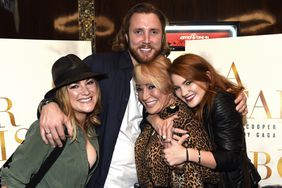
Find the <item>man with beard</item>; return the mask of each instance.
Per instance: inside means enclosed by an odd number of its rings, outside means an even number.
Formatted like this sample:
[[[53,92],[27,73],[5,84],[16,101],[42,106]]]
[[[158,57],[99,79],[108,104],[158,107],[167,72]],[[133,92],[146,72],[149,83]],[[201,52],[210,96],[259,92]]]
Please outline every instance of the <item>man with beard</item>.
[[[139,125],[142,119],[143,107],[138,101],[134,87],[132,76],[133,67],[138,63],[146,63],[151,61],[160,54],[168,55],[170,51],[166,42],[165,27],[167,23],[167,19],[161,11],[152,5],[147,3],[140,3],[131,8],[123,19],[121,27],[112,46],[114,53],[98,54],[92,54],[83,60],[96,72],[106,73],[108,77],[99,81],[102,97],[102,109],[101,116],[102,125],[97,128],[97,132],[100,146],[99,164],[88,186],[98,188],[106,187],[115,188],[123,188],[132,187],[137,181],[134,154],[134,144],[140,132]],[[40,120],[41,135],[45,143],[49,143],[53,146],[57,145],[61,146],[61,139],[65,139],[63,124],[67,127],[70,136],[72,134],[69,119],[62,113],[57,104],[45,99],[41,104],[47,104],[42,108]],[[241,111],[246,110],[246,98],[242,97],[243,99],[237,107]]]

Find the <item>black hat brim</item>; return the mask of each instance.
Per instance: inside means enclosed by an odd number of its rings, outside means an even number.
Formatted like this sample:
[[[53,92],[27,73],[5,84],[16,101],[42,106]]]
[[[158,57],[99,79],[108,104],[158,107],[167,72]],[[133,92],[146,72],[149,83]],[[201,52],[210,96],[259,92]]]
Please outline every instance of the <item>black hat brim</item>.
[[[47,92],[44,97],[45,99],[48,98],[48,99],[55,98],[56,91],[62,87],[78,81],[90,78],[94,78],[95,80],[99,80],[104,78],[105,76],[106,78],[106,74],[100,73],[87,72],[74,76],[76,77],[71,77],[65,80],[55,87]]]

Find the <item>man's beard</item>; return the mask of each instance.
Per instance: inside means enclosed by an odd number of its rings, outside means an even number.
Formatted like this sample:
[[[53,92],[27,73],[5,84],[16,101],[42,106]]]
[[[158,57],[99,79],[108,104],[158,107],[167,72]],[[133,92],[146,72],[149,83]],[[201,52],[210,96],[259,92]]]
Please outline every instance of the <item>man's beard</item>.
[[[147,63],[153,61],[159,54],[160,56],[161,50],[162,49],[157,50],[156,49],[149,45],[149,46],[147,44],[147,47],[149,47],[153,49],[157,51],[155,51],[151,56],[145,56],[145,55],[143,56],[139,54],[138,54],[137,50],[133,49],[129,44],[129,51],[131,55],[137,62],[138,63]]]

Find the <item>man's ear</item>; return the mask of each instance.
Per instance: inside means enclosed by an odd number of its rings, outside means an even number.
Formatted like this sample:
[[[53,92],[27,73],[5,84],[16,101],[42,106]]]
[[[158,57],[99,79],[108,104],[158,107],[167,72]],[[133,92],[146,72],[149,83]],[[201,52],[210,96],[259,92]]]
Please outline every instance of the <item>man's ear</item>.
[[[128,34],[127,33],[124,35],[126,40],[127,44],[129,43],[128,38]]]

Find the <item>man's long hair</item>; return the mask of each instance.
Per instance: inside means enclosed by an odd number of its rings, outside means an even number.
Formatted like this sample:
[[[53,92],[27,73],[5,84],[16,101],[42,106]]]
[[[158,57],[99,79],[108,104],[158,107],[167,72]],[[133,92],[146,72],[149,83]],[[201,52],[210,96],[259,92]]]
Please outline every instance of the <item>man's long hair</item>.
[[[162,39],[161,52],[162,54],[167,56],[170,54],[170,50],[166,40],[165,29],[165,27],[168,23],[166,16],[164,15],[162,11],[157,8],[153,5],[149,3],[140,3],[138,4],[137,4],[129,10],[125,16],[124,16],[121,27],[114,40],[112,46],[112,50],[117,52],[127,50],[129,47],[128,43],[125,37],[125,34],[128,34],[129,29],[130,21],[131,18],[134,13],[143,13],[147,14],[152,13],[156,15],[159,19],[161,23],[162,29]]]

